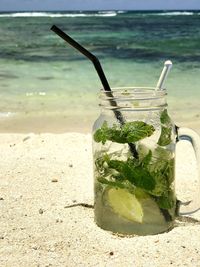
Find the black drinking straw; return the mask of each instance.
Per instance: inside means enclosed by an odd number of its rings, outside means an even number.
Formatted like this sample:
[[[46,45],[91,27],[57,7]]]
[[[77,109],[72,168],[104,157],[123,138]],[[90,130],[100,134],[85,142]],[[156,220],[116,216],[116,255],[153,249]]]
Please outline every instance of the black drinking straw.
[[[57,26],[53,25],[51,28],[52,32],[53,31],[59,36],[85,56],[90,60],[91,60],[97,72],[102,84],[106,94],[109,98],[109,101],[112,107],[117,107],[117,105],[116,101],[112,99],[113,97],[112,92],[105,75],[100,63],[100,62],[97,57],[87,50],[73,39],[68,35],[58,28]],[[113,109],[115,116],[122,126],[125,122],[125,118],[124,120],[122,113],[118,110]],[[129,143],[129,146],[132,153],[134,157],[138,158],[138,154],[136,150],[135,145],[131,143]]]

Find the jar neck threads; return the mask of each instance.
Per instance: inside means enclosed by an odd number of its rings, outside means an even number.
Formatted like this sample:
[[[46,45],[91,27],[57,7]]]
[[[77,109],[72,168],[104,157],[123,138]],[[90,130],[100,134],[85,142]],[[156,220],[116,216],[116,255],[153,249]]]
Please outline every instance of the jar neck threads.
[[[121,88],[113,88],[111,92],[109,91],[101,90],[100,95],[100,105],[101,109],[117,111],[117,110],[122,111],[139,111],[158,110],[163,109],[167,106],[166,97],[166,90],[156,90],[156,88],[142,87],[125,87]]]

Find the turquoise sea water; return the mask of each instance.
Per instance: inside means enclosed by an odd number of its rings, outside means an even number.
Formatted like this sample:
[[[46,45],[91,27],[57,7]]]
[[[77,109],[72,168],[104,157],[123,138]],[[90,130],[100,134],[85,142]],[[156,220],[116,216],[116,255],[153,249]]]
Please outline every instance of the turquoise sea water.
[[[168,101],[171,114],[181,124],[193,122],[192,126],[199,125],[200,105],[200,11],[152,12],[108,11],[104,12],[68,12],[0,13],[0,131],[35,131],[51,131],[51,128],[60,127],[61,131],[89,129],[98,113],[98,94],[101,84],[92,64],[86,59],[51,31],[50,27],[55,24],[79,42],[99,58],[111,87],[126,86],[155,86],[157,82],[165,60],[170,59],[173,63],[173,68],[165,84],[168,91]]]

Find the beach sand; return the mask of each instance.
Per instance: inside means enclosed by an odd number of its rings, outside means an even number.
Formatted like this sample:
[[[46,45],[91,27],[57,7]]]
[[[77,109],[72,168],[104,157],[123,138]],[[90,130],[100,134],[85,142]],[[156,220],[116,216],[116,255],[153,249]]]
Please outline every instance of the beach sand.
[[[127,267],[138,266],[153,267],[182,266],[199,266],[200,260],[200,243],[199,239],[200,225],[200,211],[193,215],[179,218],[174,228],[169,232],[157,235],[149,236],[120,237],[97,227],[94,222],[93,209],[93,184],[91,134],[67,133],[65,134],[0,134],[0,189],[0,207],[1,212],[0,223],[0,266],[14,267],[41,266],[59,266],[63,267],[92,266]],[[197,187],[195,162],[191,147],[184,140],[177,148],[177,179],[181,185],[179,194],[191,195],[191,190]],[[68,207],[66,206],[83,203],[90,205],[87,207],[81,206]]]

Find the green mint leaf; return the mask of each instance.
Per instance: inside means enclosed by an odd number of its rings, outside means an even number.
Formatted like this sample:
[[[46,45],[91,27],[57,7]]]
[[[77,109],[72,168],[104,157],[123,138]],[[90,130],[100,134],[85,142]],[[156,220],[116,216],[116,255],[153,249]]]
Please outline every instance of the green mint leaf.
[[[151,195],[156,196],[162,196],[165,191],[168,190],[168,184],[167,180],[163,176],[161,172],[157,172],[157,173],[152,174],[155,180],[155,184],[156,184],[154,189],[149,192]]]
[[[101,128],[96,131],[93,136],[94,139],[97,143],[102,142],[102,144],[105,144],[106,140],[107,140],[109,135],[109,131],[108,131],[109,129],[107,125],[107,123],[105,120]]]
[[[158,141],[158,145],[163,146],[169,145],[172,141],[171,137],[172,127],[168,127],[162,126],[161,129],[161,134]]]
[[[176,198],[172,190],[169,191],[162,195],[162,196],[157,198],[156,201],[159,207],[163,209],[170,209],[174,207],[175,207],[176,203]]]
[[[106,179],[102,177],[100,177],[96,179],[100,182],[100,183],[116,187],[122,188],[126,188],[126,185],[120,182],[116,181],[111,181]]]
[[[126,163],[122,161],[116,160],[110,160],[108,161],[107,162],[109,167],[118,171],[119,172],[123,172],[123,170],[126,166]]]
[[[144,167],[148,167],[149,163],[150,164],[152,157],[152,152],[150,149],[148,153],[146,156],[144,156],[142,160],[140,159],[141,160],[140,164]]]
[[[153,157],[157,160],[167,161],[171,159],[172,157],[172,152],[168,150],[165,148],[158,146],[157,146],[155,150],[154,149]]]
[[[154,178],[156,182],[156,185],[154,189],[149,193],[155,196],[161,196],[164,192],[169,190],[171,184],[174,180],[174,176],[175,176],[174,172],[175,164],[174,159],[171,153],[165,149],[161,147],[157,147],[154,151],[153,153],[152,160],[148,166],[148,169]]]
[[[125,142],[132,143],[133,143],[140,140],[150,136],[154,133],[155,130],[153,126],[145,123],[146,122],[139,121],[135,121],[133,122],[128,122],[123,125],[122,130],[122,134],[127,141]]]
[[[116,187],[129,190],[129,192],[134,193],[135,189],[135,188],[131,183],[130,185],[129,181],[116,181],[108,180],[102,177],[98,177],[97,179],[100,183],[114,187]]]
[[[161,130],[161,134],[158,141],[158,145],[163,146],[169,145],[172,141],[171,136],[172,129],[172,125],[171,120],[167,112],[167,109],[165,109],[161,114],[160,119],[161,125],[162,123]]]
[[[115,125],[115,123],[112,127],[108,127],[107,122],[103,123],[102,127],[95,132],[93,137],[96,142],[102,142],[103,145],[108,140],[113,142],[122,143],[133,143],[140,140],[145,138],[151,136],[155,130],[153,126],[141,121],[135,121],[133,122],[128,122],[121,126],[119,125]]]
[[[153,177],[151,176],[150,172],[140,165],[136,166],[136,160],[127,161],[127,162],[115,160],[111,160],[107,162],[109,167],[114,169],[118,171],[121,174],[120,179],[128,180],[129,181],[134,185],[137,187],[147,190],[153,190],[155,187],[155,181]]]
[[[162,124],[170,124],[171,122],[171,120],[167,112],[167,109],[166,109],[161,113],[160,120]]]
[[[168,181],[168,185],[169,185],[173,184],[171,183],[174,182],[175,174],[175,163],[174,159],[170,159],[172,160],[167,161],[165,167],[165,169],[163,171],[164,176],[167,180]]]
[[[156,184],[155,181],[154,177],[150,174],[150,172],[141,166],[139,166],[131,170],[131,175],[128,180],[133,183],[138,187],[144,189],[148,191],[154,189]]]

